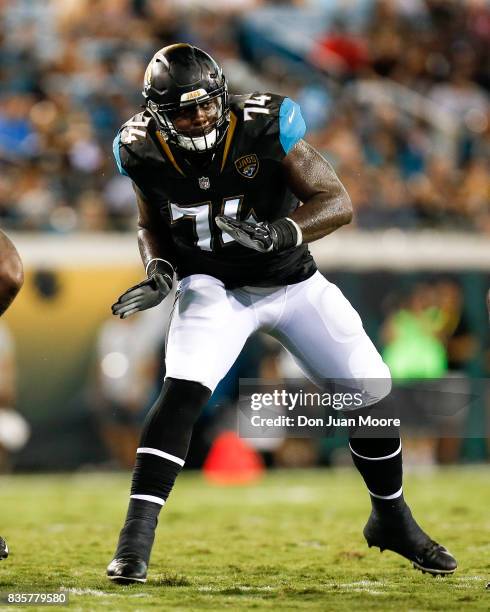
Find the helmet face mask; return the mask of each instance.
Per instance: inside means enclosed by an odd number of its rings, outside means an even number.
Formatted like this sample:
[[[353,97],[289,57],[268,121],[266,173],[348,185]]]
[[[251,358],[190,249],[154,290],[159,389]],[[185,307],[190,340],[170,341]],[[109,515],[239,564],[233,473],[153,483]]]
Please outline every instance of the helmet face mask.
[[[164,110],[152,101],[148,101],[148,107],[158,122],[160,130],[165,139],[189,151],[200,152],[210,151],[219,144],[225,134],[228,123],[227,112],[223,111],[225,104],[222,93],[214,96],[208,96],[204,101],[170,110]],[[197,124],[194,119],[195,115],[206,118],[206,122],[202,124]]]
[[[228,94],[226,80],[219,65],[207,54],[199,49],[186,44],[177,44],[160,50],[155,54],[146,71],[143,93],[148,111],[154,118],[165,140],[185,150],[199,153],[212,152],[222,140],[228,128],[229,120]]]

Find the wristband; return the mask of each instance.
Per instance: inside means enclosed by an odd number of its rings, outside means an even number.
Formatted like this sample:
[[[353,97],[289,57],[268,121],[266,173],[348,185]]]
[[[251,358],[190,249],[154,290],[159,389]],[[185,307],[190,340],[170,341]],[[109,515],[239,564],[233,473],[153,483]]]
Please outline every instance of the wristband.
[[[297,238],[295,246],[300,246],[303,242],[302,230],[296,222],[290,218],[286,217],[287,222],[288,221],[293,225],[297,232]]]
[[[146,273],[148,278],[152,277],[156,274],[160,274],[169,277],[171,281],[173,279],[174,271],[173,266],[166,260],[159,258],[153,258],[149,260],[146,266]]]
[[[302,243],[302,232],[298,225],[292,220],[288,218],[283,218],[269,224],[273,234],[274,250],[281,251],[289,249],[298,246]]]

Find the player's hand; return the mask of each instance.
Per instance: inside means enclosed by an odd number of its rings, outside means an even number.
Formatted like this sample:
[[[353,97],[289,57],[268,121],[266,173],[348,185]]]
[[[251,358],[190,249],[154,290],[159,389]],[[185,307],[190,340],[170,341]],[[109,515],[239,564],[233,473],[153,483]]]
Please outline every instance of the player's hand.
[[[238,221],[227,216],[222,215],[215,218],[216,224],[220,229],[228,234],[236,241],[246,247],[265,253],[273,251],[281,251],[301,244],[301,236],[300,231],[296,224],[289,219],[282,219],[272,222],[265,221],[254,224],[244,221]]]
[[[157,265],[147,279],[130,288],[121,295],[115,304],[112,305],[112,314],[124,319],[136,313],[153,307],[157,305],[170,293],[172,286],[172,276],[168,267],[160,266]]]

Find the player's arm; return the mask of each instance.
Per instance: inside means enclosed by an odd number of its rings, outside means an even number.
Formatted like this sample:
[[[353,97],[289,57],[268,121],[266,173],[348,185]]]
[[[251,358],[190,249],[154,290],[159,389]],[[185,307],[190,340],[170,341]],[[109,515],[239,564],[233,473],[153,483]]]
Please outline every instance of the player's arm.
[[[145,196],[135,183],[132,184],[136,195],[138,211],[137,231],[139,251],[146,271],[153,260],[164,261],[173,275],[175,263],[175,255],[173,241],[169,229],[165,224],[160,214],[159,208],[151,203]]]
[[[19,255],[13,244],[4,233],[0,231],[0,316],[6,311],[20,290],[23,283],[23,266]]]
[[[287,185],[303,204],[288,217],[255,224],[221,215],[216,218],[216,224],[241,244],[261,252],[282,251],[316,240],[334,231],[352,219],[352,208],[349,196],[330,165],[317,151],[303,140],[306,128],[299,106],[288,98],[284,98],[277,114],[269,123],[262,137],[263,145],[267,146],[275,159],[280,159],[284,173],[283,177]],[[259,96],[255,99],[259,104]],[[265,98],[272,98],[268,94]]]
[[[124,319],[137,312],[156,306],[168,295],[172,287],[175,260],[172,240],[169,229],[165,225],[160,215],[159,209],[148,201],[141,190],[133,183],[137,201],[138,211],[138,243],[141,257],[148,277],[140,283],[124,292],[112,307],[113,314]]]
[[[311,146],[301,139],[291,150],[282,162],[285,173],[285,179],[290,189],[303,204],[294,211],[288,218],[296,224],[301,233],[301,242],[308,243],[324,237],[344,225],[350,223],[352,216],[352,206],[350,197],[330,164]]]
[[[291,149],[282,161],[284,172],[284,179],[291,190],[303,204],[287,217],[271,222],[263,222],[256,224],[236,220],[222,216],[216,218],[216,224],[243,245],[262,252],[281,251],[322,238],[351,221],[352,217],[352,205],[348,194],[329,163],[312,147],[301,138]]]

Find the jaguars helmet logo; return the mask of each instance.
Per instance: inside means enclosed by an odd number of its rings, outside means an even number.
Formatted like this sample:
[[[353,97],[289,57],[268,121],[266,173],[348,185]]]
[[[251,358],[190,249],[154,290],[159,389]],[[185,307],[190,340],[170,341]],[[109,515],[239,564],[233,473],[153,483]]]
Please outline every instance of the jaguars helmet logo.
[[[251,179],[255,177],[258,171],[259,167],[259,161],[256,154],[249,154],[239,158],[234,162],[237,170],[241,175],[247,178]]]

